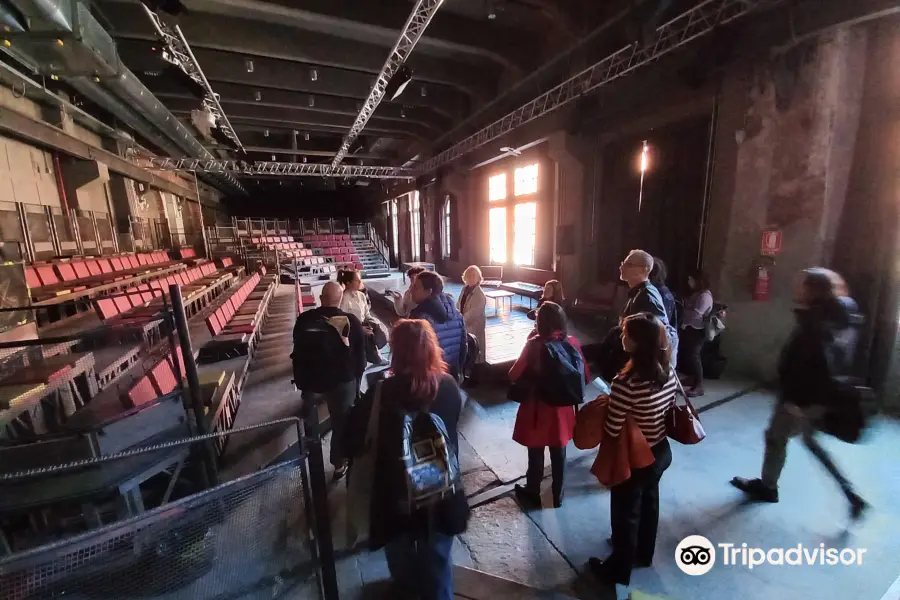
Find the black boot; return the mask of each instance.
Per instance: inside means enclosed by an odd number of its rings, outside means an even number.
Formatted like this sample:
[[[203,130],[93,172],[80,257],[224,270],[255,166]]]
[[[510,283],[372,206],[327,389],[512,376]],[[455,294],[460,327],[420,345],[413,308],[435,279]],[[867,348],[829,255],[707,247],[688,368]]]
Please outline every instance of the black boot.
[[[730,481],[733,486],[747,494],[752,500],[764,502],[775,503],[779,502],[778,489],[767,486],[763,483],[761,479],[748,479],[736,477]]]
[[[525,486],[516,484],[514,488],[514,494],[524,508],[542,508],[542,503],[539,491],[534,491]]]

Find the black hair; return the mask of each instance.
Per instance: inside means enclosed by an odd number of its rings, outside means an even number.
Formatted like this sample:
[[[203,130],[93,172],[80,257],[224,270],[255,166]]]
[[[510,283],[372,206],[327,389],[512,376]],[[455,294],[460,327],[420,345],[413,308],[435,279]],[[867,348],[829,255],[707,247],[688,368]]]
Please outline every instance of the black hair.
[[[666,330],[661,321],[651,313],[640,313],[627,317],[623,325],[623,336],[626,332],[634,347],[630,353],[630,359],[619,375],[643,382],[651,382],[651,387],[658,389],[668,381],[670,368],[671,350]]]
[[[416,281],[420,282],[421,286],[430,293],[431,296],[437,296],[443,292],[443,280],[436,272],[425,270],[416,276]]]
[[[355,270],[351,269],[345,270],[339,270],[337,274],[337,282],[345,286],[353,282],[359,272]]]
[[[667,277],[667,268],[664,262],[659,257],[653,257],[653,267],[650,272],[649,277],[650,282],[656,287],[663,287],[666,285]]]
[[[537,309],[536,320],[536,325],[539,336],[543,338],[547,338],[560,331],[564,337],[568,336],[565,312],[559,304],[551,301],[546,301]]]
[[[707,291],[710,289],[709,280],[707,274],[703,271],[698,269],[694,271],[689,276],[694,279],[696,287],[694,291],[702,292],[703,291]]]
[[[407,270],[406,275],[408,278],[412,278],[425,271],[426,270],[422,267],[412,267]]]

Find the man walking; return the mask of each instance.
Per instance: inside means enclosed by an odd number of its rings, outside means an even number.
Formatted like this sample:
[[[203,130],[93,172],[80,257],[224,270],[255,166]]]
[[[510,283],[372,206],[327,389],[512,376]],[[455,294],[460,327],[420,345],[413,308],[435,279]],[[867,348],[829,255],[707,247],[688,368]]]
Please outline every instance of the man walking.
[[[341,444],[346,415],[356,400],[360,381],[366,368],[365,333],[358,317],[338,309],[344,291],[337,282],[327,282],[322,290],[320,307],[300,314],[296,322],[293,333],[294,349],[292,356],[295,386],[303,392],[303,403],[311,409],[325,401],[328,407],[332,429],[330,460],[335,469],[334,481],[343,478],[347,470],[349,458],[344,451]]]
[[[467,355],[468,339],[464,320],[450,295],[443,292],[443,281],[439,275],[431,271],[424,271],[416,276],[411,288],[411,296],[416,305],[410,313],[410,319],[424,319],[432,325],[443,353],[443,358],[449,368],[450,373],[458,380],[463,371]]]

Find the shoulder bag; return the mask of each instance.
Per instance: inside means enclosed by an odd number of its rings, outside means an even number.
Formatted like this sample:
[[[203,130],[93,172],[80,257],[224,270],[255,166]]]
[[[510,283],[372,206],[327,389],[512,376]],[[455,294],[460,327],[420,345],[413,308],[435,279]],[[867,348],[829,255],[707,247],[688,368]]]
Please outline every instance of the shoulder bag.
[[[699,416],[686,394],[676,374],[677,391],[675,401],[666,416],[666,432],[668,437],[679,443],[686,445],[698,444],[707,436],[700,421]],[[685,405],[679,405],[677,399],[680,394],[685,401]]]

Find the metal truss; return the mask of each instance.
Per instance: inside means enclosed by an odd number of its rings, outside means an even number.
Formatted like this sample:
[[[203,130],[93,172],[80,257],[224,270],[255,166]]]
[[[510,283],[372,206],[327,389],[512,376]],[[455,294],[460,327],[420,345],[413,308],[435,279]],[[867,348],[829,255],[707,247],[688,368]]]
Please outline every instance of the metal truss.
[[[418,0],[401,32],[398,40],[382,68],[352,127],[343,140],[340,148],[331,164],[332,168],[337,168],[348,152],[351,144],[355,141],[382,100],[384,96],[387,85],[395,74],[405,62],[444,0]]]
[[[216,126],[224,135],[233,141],[243,153],[243,146],[220,104],[218,95],[212,89],[190,48],[180,26],[176,25],[174,31],[155,13],[142,3],[144,9],[161,38],[165,41],[167,47],[162,55],[164,60],[183,70],[188,76],[204,88],[206,93],[203,103],[204,108],[215,118]]]
[[[336,178],[401,179],[409,180],[415,177],[414,170],[399,167],[343,165],[336,167],[326,164],[311,164],[261,161],[250,164],[244,161],[183,158],[154,158],[138,162],[142,166],[149,169],[176,171],[191,171],[199,173],[209,173],[234,174],[246,176],[298,176]]]
[[[653,62],[700,37],[712,32],[716,27],[736,20],[756,10],[777,5],[784,0],[707,0],[657,28],[655,39],[640,47],[637,43],[625,47],[605,58],[446,150],[424,162],[418,173],[426,174],[498,138],[523,125],[574,101],[580,97],[627,74],[640,67]]]

